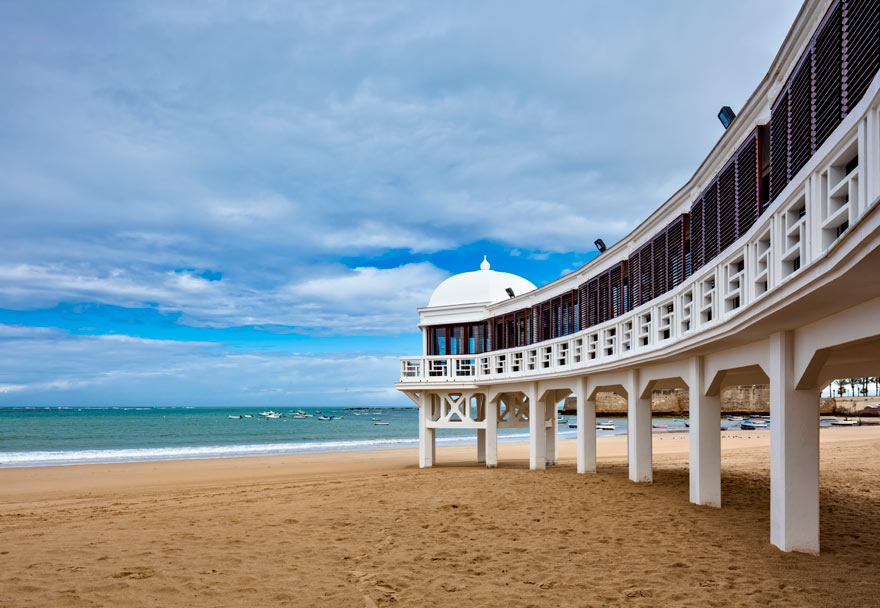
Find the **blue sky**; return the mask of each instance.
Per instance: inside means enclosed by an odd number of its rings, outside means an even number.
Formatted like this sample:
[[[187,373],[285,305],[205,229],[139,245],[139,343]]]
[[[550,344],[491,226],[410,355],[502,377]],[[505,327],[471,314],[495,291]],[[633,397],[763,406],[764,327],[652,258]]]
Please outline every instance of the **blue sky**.
[[[799,8],[800,2],[558,2],[551,5],[521,2],[149,2],[0,2],[0,329],[0,405],[406,405],[407,399],[393,391],[398,355],[419,353],[416,307],[426,304],[433,288],[450,274],[476,269],[486,253],[495,269],[522,274],[540,286],[592,258],[595,237],[610,243],[623,236],[685,182],[723,132],[715,114],[723,104],[739,109],[765,73]]]

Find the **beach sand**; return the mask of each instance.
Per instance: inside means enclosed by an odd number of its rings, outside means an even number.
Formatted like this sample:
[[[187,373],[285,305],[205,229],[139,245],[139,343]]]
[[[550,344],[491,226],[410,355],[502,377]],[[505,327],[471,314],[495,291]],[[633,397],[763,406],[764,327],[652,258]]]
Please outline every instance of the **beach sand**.
[[[415,449],[250,458],[14,469],[0,470],[0,606],[386,606],[880,606],[880,426],[821,431],[821,556],[783,553],[769,544],[769,432],[724,432],[721,510],[688,503],[687,434],[654,434],[654,484],[635,484],[627,481],[625,437],[599,438],[599,473],[576,475],[573,440],[560,443],[560,464],[545,471],[528,471],[526,444],[500,443],[500,469],[489,470],[474,464],[475,446],[438,448],[439,467],[417,470]]]

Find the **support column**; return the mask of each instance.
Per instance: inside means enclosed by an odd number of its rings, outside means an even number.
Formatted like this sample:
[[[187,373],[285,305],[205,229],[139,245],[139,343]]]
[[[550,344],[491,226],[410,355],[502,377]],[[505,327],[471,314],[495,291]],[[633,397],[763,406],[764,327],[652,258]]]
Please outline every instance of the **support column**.
[[[546,432],[544,423],[545,418],[543,401],[538,399],[538,392],[536,383],[530,383],[525,391],[529,402],[529,440],[530,470],[546,469]]]
[[[690,502],[700,505],[721,507],[721,453],[720,430],[720,396],[707,396],[702,357],[692,357],[688,362],[689,374],[688,380],[690,409],[689,466]]]
[[[476,433],[477,439],[477,463],[481,464],[486,462],[486,429],[477,429]]]
[[[488,400],[485,407],[486,415],[485,450],[485,462],[487,467],[492,468],[497,467],[498,462],[497,455],[497,426],[498,400],[489,402]]]
[[[558,429],[558,417],[555,398],[555,392],[552,392],[552,396],[548,396],[544,403],[545,407],[545,419],[549,424],[545,425],[546,429],[545,446],[545,458],[547,466],[555,466],[558,459],[558,447],[557,443]]]
[[[790,332],[780,332],[770,336],[770,375],[771,444],[770,448],[771,464],[771,543],[784,551],[819,553],[819,395],[815,387],[805,390],[797,390],[794,374],[794,335]]]
[[[435,461],[435,429],[427,427],[428,423],[433,417],[433,395],[427,393],[423,391],[420,395],[419,420],[419,468],[428,468],[432,467]]]
[[[639,370],[630,370],[627,389],[628,413],[628,427],[627,436],[629,477],[631,481],[652,483],[652,436],[651,405],[650,398],[642,400],[639,390]]]
[[[577,473],[595,473],[597,469],[596,448],[596,429],[595,400],[587,400],[587,377],[577,379],[576,388],[577,412]]]

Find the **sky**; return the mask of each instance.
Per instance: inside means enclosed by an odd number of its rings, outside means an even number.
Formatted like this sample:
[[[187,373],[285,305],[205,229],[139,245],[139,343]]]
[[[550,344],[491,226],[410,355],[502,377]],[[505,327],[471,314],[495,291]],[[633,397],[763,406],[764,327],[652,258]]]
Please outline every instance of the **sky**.
[[[485,253],[495,270],[514,272],[541,286],[593,258],[596,237],[610,244],[626,234],[684,184],[724,132],[716,114],[723,104],[738,110],[765,75],[801,4],[796,1],[589,2],[201,1],[94,2],[0,1],[0,406],[214,405],[283,407],[408,405],[392,387],[399,375],[398,356],[421,353],[416,310],[448,275],[477,269]]]

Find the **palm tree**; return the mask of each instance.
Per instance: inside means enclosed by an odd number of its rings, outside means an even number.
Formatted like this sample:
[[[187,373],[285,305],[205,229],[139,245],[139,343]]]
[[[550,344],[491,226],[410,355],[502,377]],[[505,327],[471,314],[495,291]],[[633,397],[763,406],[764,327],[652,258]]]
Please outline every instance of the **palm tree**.
[[[849,383],[849,380],[845,378],[841,378],[834,381],[837,386],[838,395],[842,397],[846,391],[846,387]]]

